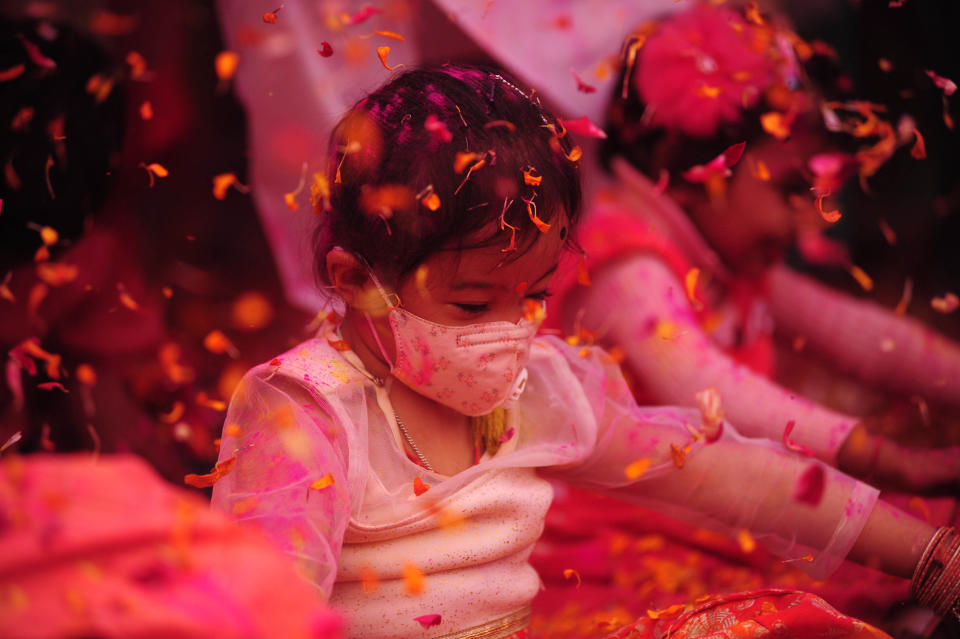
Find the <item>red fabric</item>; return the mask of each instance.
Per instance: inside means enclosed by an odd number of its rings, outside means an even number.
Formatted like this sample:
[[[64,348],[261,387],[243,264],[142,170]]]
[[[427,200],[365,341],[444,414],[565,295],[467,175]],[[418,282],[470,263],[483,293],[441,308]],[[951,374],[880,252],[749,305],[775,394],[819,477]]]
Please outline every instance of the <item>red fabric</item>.
[[[555,507],[549,511],[545,530],[530,559],[544,582],[544,589],[533,602],[533,636],[560,639],[599,636],[646,614],[647,609],[664,609],[677,604],[689,604],[705,596],[769,588],[800,589],[816,594],[848,614],[877,624],[892,605],[907,598],[909,582],[849,563],[843,565],[828,582],[816,582],[801,571],[800,561],[785,562],[770,554],[759,541],[755,550],[747,553],[733,540],[713,532],[687,526],[649,510],[582,491],[558,486]]]
[[[775,636],[787,639],[889,639],[889,635],[865,623],[841,614],[820,598],[808,593],[780,590],[764,590],[736,594],[713,598],[688,610],[652,612],[658,619],[646,617],[609,635],[607,639],[660,639],[668,636],[674,639],[725,639]]]

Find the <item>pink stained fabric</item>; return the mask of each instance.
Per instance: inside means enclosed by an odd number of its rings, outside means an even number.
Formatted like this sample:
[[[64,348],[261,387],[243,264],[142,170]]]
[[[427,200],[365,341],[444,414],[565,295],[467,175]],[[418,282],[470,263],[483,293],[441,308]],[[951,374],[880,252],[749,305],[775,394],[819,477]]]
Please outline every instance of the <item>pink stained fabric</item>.
[[[731,346],[731,336],[753,336],[758,329],[770,334],[775,327],[787,336],[804,335],[810,349],[827,357],[836,367],[893,390],[913,392],[951,403],[960,402],[960,347],[912,320],[899,317],[873,304],[852,299],[779,266],[770,271],[766,295],[758,296],[755,312],[728,313],[710,328],[704,326],[704,311],[694,312],[680,271],[688,266],[701,268],[700,281],[715,281],[714,289],[734,290],[737,279],[717,262],[716,257],[673,201],[623,161],[616,161],[617,190],[600,192],[580,232],[588,248],[588,262],[594,270],[592,287],[576,287],[571,281],[562,285],[554,315],[562,313],[569,324],[576,316],[584,327],[596,331],[605,345],[619,345],[626,352],[628,370],[637,377],[642,395],[657,402],[694,405],[696,393],[712,386],[720,391],[726,416],[746,435],[781,441],[787,422],[796,422],[790,439],[809,448],[819,457],[835,465],[837,452],[859,418],[824,408],[772,382],[758,366],[744,367]],[[697,292],[709,310],[724,314],[723,298]],[[607,313],[609,299],[616,299],[627,312]],[[632,227],[658,239],[636,242]],[[589,244],[603,247],[595,261],[589,259]],[[893,340],[896,349],[887,353],[880,348],[887,339]],[[663,340],[665,325],[675,336]],[[604,238],[614,238],[607,247]],[[672,256],[679,251],[684,260]]]
[[[903,394],[917,394],[927,399],[960,406],[960,344],[941,335],[919,321],[908,317],[900,317],[872,302],[856,299],[785,268],[777,268],[771,276],[770,307],[779,329],[786,336],[804,336],[808,348],[835,364],[838,368],[874,385]]]
[[[420,615],[437,613],[434,609],[411,610],[409,597],[396,583],[403,573],[402,557],[388,552],[390,545],[426,543],[437,528],[432,504],[455,503],[462,491],[496,473],[517,473],[536,468],[540,475],[621,497],[697,525],[711,526],[728,533],[747,528],[783,556],[795,558],[811,553],[816,559],[806,566],[819,575],[829,574],[846,556],[874,505],[878,491],[829,468],[825,496],[817,507],[801,506],[784,499],[813,460],[803,459],[767,441],[745,439],[728,423],[720,440],[707,446],[690,438],[701,417],[692,409],[637,406],[616,364],[599,349],[575,350],[554,337],[539,338],[532,349],[526,389],[512,412],[515,446],[450,478],[434,477],[409,461],[401,449],[386,391],[353,366],[328,325],[319,336],[252,370],[241,383],[228,411],[220,459],[236,458],[236,467],[214,487],[214,505],[264,529],[275,542],[297,558],[301,567],[340,607],[362,608],[364,593],[355,584],[359,567],[342,558],[381,556],[393,564],[380,575],[380,587],[393,594],[395,609]],[[476,527],[498,502],[488,499],[484,508],[462,521],[458,559],[417,566],[425,575],[425,593],[437,582],[451,620],[483,613],[471,604],[479,597],[494,610],[515,609],[524,603],[513,589],[501,591],[477,569],[483,555],[464,551],[480,544],[483,528]],[[506,538],[503,557],[511,556],[518,575],[524,573],[530,535],[538,534],[543,522],[522,524],[519,515],[508,525],[529,529]],[[433,637],[458,629],[443,625],[425,630],[412,624],[407,632],[392,627],[393,636]],[[639,459],[650,459],[649,469],[637,479],[628,479],[624,468]],[[432,486],[424,499],[413,496],[413,481],[419,477]],[[671,448],[689,449],[681,469]],[[364,537],[363,531],[372,527],[382,534]],[[350,628],[348,636],[364,636]],[[715,485],[730,487],[719,494]]]
[[[4,596],[0,634],[7,639],[71,637],[194,639],[213,637],[248,639],[283,636],[298,639],[334,639],[341,636],[342,621],[322,603],[314,588],[297,575],[292,561],[280,554],[257,533],[210,511],[198,495],[174,488],[163,482],[141,459],[129,455],[105,456],[95,460],[88,455],[39,455],[5,458],[0,465],[0,586]]]

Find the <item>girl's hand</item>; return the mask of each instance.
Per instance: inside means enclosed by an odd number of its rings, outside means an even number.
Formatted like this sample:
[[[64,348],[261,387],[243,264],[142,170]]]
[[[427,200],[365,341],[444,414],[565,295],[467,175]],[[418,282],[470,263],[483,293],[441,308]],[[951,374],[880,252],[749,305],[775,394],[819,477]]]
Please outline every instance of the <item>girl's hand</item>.
[[[955,494],[960,488],[960,446],[940,448],[907,448],[882,435],[871,434],[862,421],[851,433],[838,453],[838,467],[843,471],[880,486],[921,494]]]

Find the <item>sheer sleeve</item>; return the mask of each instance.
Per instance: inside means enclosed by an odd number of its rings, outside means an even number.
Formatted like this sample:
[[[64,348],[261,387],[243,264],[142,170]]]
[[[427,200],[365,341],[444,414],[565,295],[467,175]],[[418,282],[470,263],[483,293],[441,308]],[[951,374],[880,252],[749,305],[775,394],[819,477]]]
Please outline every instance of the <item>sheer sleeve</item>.
[[[629,369],[658,402],[692,406],[697,392],[713,387],[719,392],[726,417],[745,435],[780,441],[789,421],[796,423],[790,439],[809,448],[820,459],[835,465],[837,452],[857,422],[857,418],[830,410],[781,387],[730,358],[703,331],[698,323],[681,283],[666,265],[654,256],[641,255],[612,265],[598,274],[582,299],[584,310],[583,325],[597,332],[607,343],[619,345],[625,352]],[[619,307],[627,312],[608,313],[611,299],[618,300]]]
[[[876,503],[878,491],[820,462],[791,452],[777,442],[743,437],[727,422],[719,439],[710,444],[692,434],[701,427],[701,416],[696,410],[676,407],[637,407],[617,365],[599,349],[562,349],[573,372],[581,381],[596,430],[591,451],[576,463],[552,469],[547,474],[593,490],[632,501],[691,524],[734,534],[746,529],[781,556],[800,561],[801,566],[817,577],[827,576],[841,563],[855,543]]]
[[[856,299],[820,284],[783,266],[775,270],[771,279],[771,307],[779,327],[788,335],[803,335],[809,347],[828,357],[835,365],[867,381],[901,393],[918,393],[927,398],[957,404],[960,400],[960,345],[940,335],[916,320],[899,316],[873,303]]]
[[[344,532],[351,512],[347,476],[348,453],[345,434],[327,409],[303,387],[291,378],[255,369],[245,376],[234,395],[227,413],[220,452],[221,467],[233,460],[233,468],[217,482],[213,491],[213,506],[260,528],[282,549],[296,558],[302,574],[320,587],[328,597],[335,578]]]

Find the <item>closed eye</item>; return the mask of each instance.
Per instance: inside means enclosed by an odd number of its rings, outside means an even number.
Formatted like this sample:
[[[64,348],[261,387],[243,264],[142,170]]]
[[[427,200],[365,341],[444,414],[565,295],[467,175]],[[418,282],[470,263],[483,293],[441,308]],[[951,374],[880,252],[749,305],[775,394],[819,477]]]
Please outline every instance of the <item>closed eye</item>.
[[[462,310],[468,313],[473,314],[479,314],[484,312],[489,309],[489,305],[485,303],[480,304],[458,303],[453,303],[453,305]]]
[[[552,291],[546,290],[535,293],[531,293],[526,296],[527,299],[533,299],[539,301],[543,301],[547,299],[553,295]]]

